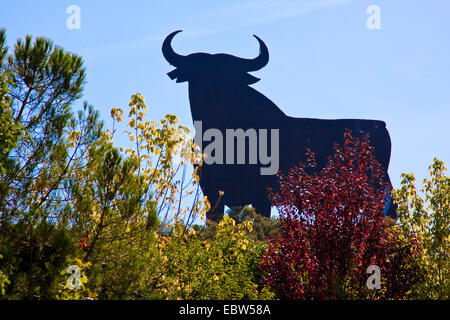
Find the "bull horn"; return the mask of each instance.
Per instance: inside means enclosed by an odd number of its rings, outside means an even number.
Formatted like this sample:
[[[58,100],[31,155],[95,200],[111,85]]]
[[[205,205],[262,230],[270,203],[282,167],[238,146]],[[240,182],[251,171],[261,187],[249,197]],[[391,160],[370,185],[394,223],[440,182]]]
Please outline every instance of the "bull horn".
[[[268,63],[269,59],[269,54],[268,49],[264,42],[257,36],[253,35],[258,41],[260,46],[260,50],[259,54],[256,58],[252,59],[249,59],[239,58],[245,71],[249,72],[254,71],[260,70],[262,68]]]
[[[182,30],[177,30],[168,35],[165,39],[162,46],[162,52],[166,60],[172,65],[176,67],[177,67],[181,64],[182,60],[185,56],[178,54],[172,49],[171,42],[174,37],[177,33],[182,32]]]

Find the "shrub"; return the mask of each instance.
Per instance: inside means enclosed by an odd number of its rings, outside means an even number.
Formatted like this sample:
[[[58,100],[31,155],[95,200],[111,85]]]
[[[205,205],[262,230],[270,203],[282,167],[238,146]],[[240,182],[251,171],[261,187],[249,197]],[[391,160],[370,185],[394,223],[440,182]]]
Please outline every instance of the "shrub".
[[[265,275],[265,281],[281,299],[302,299],[391,298],[400,297],[410,284],[394,274],[406,271],[404,267],[407,252],[403,253],[398,252],[402,246],[396,246],[396,239],[384,222],[383,211],[385,195],[382,187],[388,187],[383,181],[383,169],[373,156],[373,150],[367,137],[360,139],[352,137],[349,131],[344,136],[345,143],[343,147],[336,145],[334,154],[329,160],[328,165],[318,173],[311,169],[315,168],[314,153],[307,151],[307,162],[291,169],[287,174],[279,174],[280,188],[279,192],[272,192],[270,198],[280,212],[281,228],[278,241],[272,240],[261,262],[261,267]],[[369,290],[366,285],[369,276],[366,272],[369,265],[376,265],[380,267],[382,278],[382,290]]]

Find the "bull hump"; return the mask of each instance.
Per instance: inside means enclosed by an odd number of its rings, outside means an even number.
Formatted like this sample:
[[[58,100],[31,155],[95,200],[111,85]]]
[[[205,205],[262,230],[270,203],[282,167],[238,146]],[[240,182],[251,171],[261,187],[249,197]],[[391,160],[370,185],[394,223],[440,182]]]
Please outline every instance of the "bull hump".
[[[386,124],[385,122],[380,120],[362,119],[313,119],[309,118],[309,120],[313,121],[322,122],[325,126],[325,124],[334,123],[337,125],[345,125],[349,127],[363,128],[372,129],[381,129],[386,128]]]
[[[353,119],[352,121],[359,125],[363,127],[367,127],[377,129],[382,128],[386,128],[386,124],[384,121],[378,120],[360,119]],[[351,121],[350,120],[349,118],[347,121]]]

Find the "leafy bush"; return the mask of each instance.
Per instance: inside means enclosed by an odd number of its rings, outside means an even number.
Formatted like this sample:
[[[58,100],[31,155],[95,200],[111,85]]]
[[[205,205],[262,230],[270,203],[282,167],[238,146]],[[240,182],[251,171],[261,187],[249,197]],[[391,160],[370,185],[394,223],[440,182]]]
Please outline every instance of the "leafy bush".
[[[184,225],[179,223],[175,225],[172,236],[162,237],[160,245],[160,254],[163,260],[163,264],[159,287],[162,292],[170,299],[262,299],[271,297],[270,292],[265,288],[260,288],[254,280],[258,277],[253,274],[255,268],[264,249],[261,245],[250,240],[246,233],[252,229],[252,224],[248,221],[242,223],[235,229],[235,221],[226,215],[218,225],[216,234],[212,240],[200,240],[193,228],[186,235]]]
[[[418,241],[420,245],[419,258],[411,263],[411,267],[422,270],[423,280],[416,284],[408,294],[411,298],[430,299],[450,299],[450,177],[445,176],[446,169],[443,162],[435,158],[433,163],[429,168],[429,179],[424,179],[423,183],[422,196],[417,190],[415,184],[415,178],[413,174],[402,174],[401,187],[393,193],[394,198],[398,204],[398,215],[400,228],[407,241]]]
[[[269,247],[262,260],[261,267],[265,275],[265,281],[281,299],[304,299],[391,298],[398,297],[409,288],[410,282],[401,282],[405,279],[397,276],[399,272],[404,272],[405,256],[398,253],[394,237],[389,236],[389,230],[382,215],[385,197],[383,186],[389,187],[383,182],[383,169],[373,156],[373,150],[367,137],[360,139],[352,137],[349,131],[345,134],[345,143],[344,147],[336,146],[334,155],[330,158],[327,166],[318,173],[307,173],[315,167],[314,154],[308,151],[308,161],[280,176],[280,191],[271,193],[271,199],[280,212],[282,226],[278,241],[272,240]],[[383,281],[381,290],[368,290],[366,283],[368,278],[367,269],[371,265],[376,265],[380,268],[382,277],[390,281]]]

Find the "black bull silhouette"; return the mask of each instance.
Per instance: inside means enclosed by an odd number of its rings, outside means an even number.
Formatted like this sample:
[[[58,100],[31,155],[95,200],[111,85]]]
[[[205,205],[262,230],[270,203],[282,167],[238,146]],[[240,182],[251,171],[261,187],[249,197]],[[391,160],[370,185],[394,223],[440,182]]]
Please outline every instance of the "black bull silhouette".
[[[250,129],[267,129],[268,150],[267,154],[273,153],[277,150],[271,150],[270,132],[275,129],[279,129],[279,169],[285,172],[306,159],[305,151],[307,147],[315,153],[318,171],[325,166],[328,158],[333,152],[335,143],[342,144],[345,130],[351,129],[353,136],[360,137],[369,133],[370,140],[375,149],[376,158],[385,170],[385,178],[391,187],[387,172],[390,158],[391,144],[389,134],[383,121],[352,119],[328,120],[304,118],[295,118],[288,116],[269,99],[249,85],[260,80],[248,73],[262,68],[268,63],[269,57],[268,49],[262,40],[255,36],[260,46],[260,53],[255,59],[245,59],[226,54],[193,53],[185,56],[177,53],[172,49],[171,43],[174,36],[182,30],[178,30],[167,36],[161,48],[165,59],[176,68],[167,75],[173,80],[189,83],[189,98],[193,122],[201,121],[201,132],[196,132],[196,136],[202,136],[209,128],[217,129],[225,138],[227,129],[242,129],[246,132]],[[260,163],[252,164],[248,162],[250,150],[246,148],[245,155],[246,163],[237,164],[236,151],[230,158],[235,162],[204,164],[201,169],[200,185],[204,194],[215,208],[214,212],[223,213],[224,205],[233,206],[250,204],[261,214],[269,217],[271,206],[267,198],[267,187],[277,189],[278,181],[276,174],[262,175],[260,169],[268,166]],[[395,217],[395,208],[390,199],[383,213]],[[230,155],[224,147],[223,159]],[[207,145],[201,141],[199,146],[203,149]],[[209,212],[208,217],[214,219],[216,216]],[[207,157],[214,157],[214,154],[207,154]],[[219,191],[223,191],[223,196],[219,196]],[[258,139],[261,144],[261,135]]]

